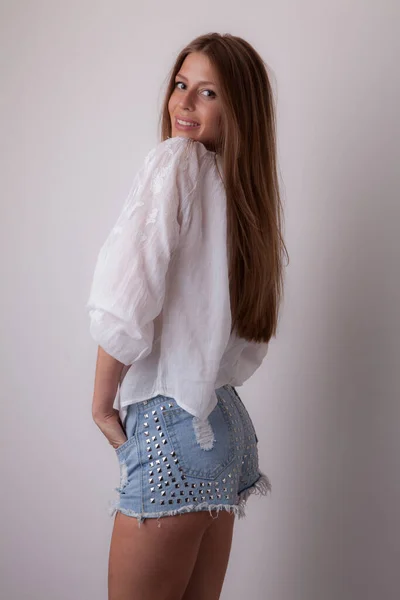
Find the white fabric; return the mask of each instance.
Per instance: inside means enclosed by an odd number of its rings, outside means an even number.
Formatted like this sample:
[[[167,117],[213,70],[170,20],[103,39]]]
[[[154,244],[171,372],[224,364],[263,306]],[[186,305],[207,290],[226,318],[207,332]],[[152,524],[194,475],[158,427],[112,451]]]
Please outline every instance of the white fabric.
[[[114,404],[124,422],[128,405],[161,394],[175,398],[180,406],[195,416],[205,419],[217,404],[215,390],[225,384],[239,386],[255,372],[267,353],[268,344],[249,342],[230,333],[231,322],[226,237],[226,194],[217,168],[222,169],[220,157],[200,143],[178,136],[159,143],[149,152],[136,176],[118,219],[99,252],[87,307],[90,318],[90,332],[94,340],[109,354],[125,365]]]

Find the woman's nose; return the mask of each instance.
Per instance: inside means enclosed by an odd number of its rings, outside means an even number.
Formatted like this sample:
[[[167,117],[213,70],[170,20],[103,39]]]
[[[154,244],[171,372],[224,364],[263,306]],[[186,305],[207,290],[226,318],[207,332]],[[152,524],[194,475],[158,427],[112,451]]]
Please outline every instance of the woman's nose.
[[[181,94],[179,105],[180,103],[180,107],[186,109],[193,110],[194,106],[194,96],[192,92],[188,91],[187,92],[182,95]]]

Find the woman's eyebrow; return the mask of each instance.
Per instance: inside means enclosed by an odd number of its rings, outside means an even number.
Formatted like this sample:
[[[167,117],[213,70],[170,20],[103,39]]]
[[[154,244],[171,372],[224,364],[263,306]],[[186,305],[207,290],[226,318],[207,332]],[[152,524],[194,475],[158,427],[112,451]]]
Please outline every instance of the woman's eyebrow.
[[[213,82],[209,81],[199,81],[198,84],[201,85],[205,84],[209,85],[209,84],[213,85],[217,85]],[[187,81],[189,80],[183,75],[179,73],[175,76],[177,77],[181,77]]]

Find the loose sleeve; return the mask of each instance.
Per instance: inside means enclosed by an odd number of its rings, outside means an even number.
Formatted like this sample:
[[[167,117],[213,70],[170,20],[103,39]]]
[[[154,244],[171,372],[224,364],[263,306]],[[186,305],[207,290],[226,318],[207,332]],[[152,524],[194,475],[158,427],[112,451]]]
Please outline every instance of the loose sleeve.
[[[125,365],[130,365],[151,353],[154,334],[154,320],[161,312],[165,295],[166,275],[171,257],[178,244],[180,227],[179,222],[180,204],[185,193],[184,160],[185,143],[182,138],[170,138],[154,147],[146,157],[143,166],[136,175],[117,222],[109,234],[99,253],[94,273],[87,307],[90,319],[90,335],[106,352]]]

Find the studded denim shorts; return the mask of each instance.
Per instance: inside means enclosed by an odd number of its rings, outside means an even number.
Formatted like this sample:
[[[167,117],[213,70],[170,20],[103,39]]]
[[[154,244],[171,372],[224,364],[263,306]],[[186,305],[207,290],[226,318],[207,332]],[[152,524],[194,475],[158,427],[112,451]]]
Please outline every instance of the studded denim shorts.
[[[271,489],[270,480],[259,469],[257,437],[254,425],[246,408],[233,386],[225,385],[216,390],[218,400],[217,404],[206,420],[200,420],[179,406],[173,397],[158,395],[150,399],[129,405],[125,425],[127,440],[115,450],[120,468],[120,486],[115,489],[119,497],[111,504],[110,513],[111,517],[117,511],[136,518],[139,524],[147,518],[157,518],[194,511],[210,511],[210,516],[222,509],[233,512],[240,518],[245,516],[245,504],[250,494],[267,494]]]

